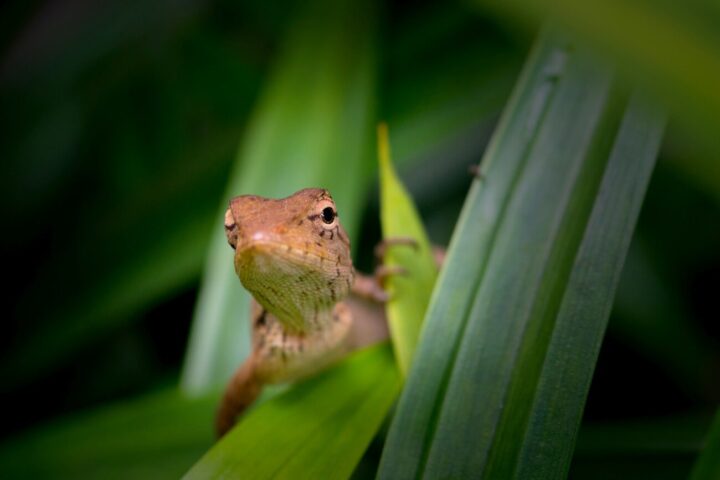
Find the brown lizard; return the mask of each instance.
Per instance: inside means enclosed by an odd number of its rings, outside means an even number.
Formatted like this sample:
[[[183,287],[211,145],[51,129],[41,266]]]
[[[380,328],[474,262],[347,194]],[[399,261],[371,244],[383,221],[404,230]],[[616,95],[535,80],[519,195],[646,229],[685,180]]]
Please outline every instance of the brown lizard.
[[[377,278],[357,274],[353,267],[348,236],[340,223],[335,203],[325,189],[304,189],[284,199],[271,199],[250,195],[239,196],[232,199],[225,216],[225,230],[229,244],[235,250],[234,266],[242,284],[252,295],[252,352],[230,380],[217,414],[216,425],[217,435],[221,436],[231,428],[240,414],[256,399],[265,384],[291,382],[313,375],[346,355],[351,350],[385,339],[388,334],[382,302],[387,298]]]

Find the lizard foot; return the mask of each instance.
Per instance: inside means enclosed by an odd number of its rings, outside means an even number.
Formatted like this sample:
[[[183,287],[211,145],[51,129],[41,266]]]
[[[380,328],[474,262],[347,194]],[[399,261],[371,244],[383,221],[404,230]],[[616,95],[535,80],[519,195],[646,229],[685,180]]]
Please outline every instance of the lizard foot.
[[[418,246],[416,241],[409,237],[392,237],[381,241],[375,248],[374,253],[377,260],[380,264],[375,270],[372,276],[357,275],[353,288],[353,292],[360,297],[379,303],[385,303],[390,300],[390,296],[384,288],[385,280],[392,275],[405,275],[408,273],[406,269],[399,266],[389,266],[381,264],[388,248],[399,245],[409,246],[416,250]]]
[[[396,275],[406,275],[409,273],[407,269],[401,266],[396,266],[380,265],[375,269],[374,276],[376,282],[379,286],[384,287],[385,282],[388,277]]]
[[[378,262],[382,263],[388,248],[399,245],[409,246],[416,250],[418,249],[418,245],[417,241],[410,237],[390,237],[379,242],[375,247],[374,254]],[[439,268],[443,266],[446,255],[446,251],[445,248],[436,245],[432,245],[432,251],[436,266]],[[380,280],[384,280],[388,276],[394,273],[407,274],[406,270],[401,272],[390,272],[389,274],[381,275]],[[375,276],[378,277],[377,269]]]
[[[384,287],[385,281],[388,277],[395,275],[407,275],[408,271],[404,268],[400,266],[394,266],[380,265],[375,270],[373,276],[359,275],[355,278],[355,282],[353,286],[353,293],[363,298],[379,303],[385,303],[392,299]]]
[[[411,247],[417,251],[418,245],[416,240],[410,237],[403,237],[399,236],[397,237],[392,237],[385,239],[381,240],[376,246],[374,250],[374,254],[378,262],[381,263],[383,262],[385,254],[390,247],[401,245]]]

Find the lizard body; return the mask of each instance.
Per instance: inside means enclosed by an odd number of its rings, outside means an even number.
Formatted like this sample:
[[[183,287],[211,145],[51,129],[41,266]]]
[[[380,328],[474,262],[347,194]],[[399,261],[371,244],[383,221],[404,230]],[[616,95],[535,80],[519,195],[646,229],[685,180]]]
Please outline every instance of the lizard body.
[[[304,189],[284,199],[271,199],[249,195],[232,198],[225,216],[225,229],[229,244],[235,250],[234,266],[242,284],[253,296],[251,317],[253,330],[252,353],[235,373],[227,388],[217,415],[216,426],[219,437],[228,431],[237,418],[258,396],[264,384],[295,381],[312,375],[340,359],[353,349],[387,338],[387,329],[383,310],[377,300],[381,300],[384,292],[374,279],[357,274],[352,265],[349,239],[340,222],[335,204],[329,193],[323,189]]]

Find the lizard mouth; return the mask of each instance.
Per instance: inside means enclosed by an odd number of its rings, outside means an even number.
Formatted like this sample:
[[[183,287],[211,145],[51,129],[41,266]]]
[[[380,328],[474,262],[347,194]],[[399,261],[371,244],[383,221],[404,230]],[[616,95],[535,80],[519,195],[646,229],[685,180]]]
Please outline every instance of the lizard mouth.
[[[236,248],[236,256],[251,259],[251,257],[268,257],[268,261],[279,264],[288,263],[303,265],[315,269],[320,269],[330,265],[334,266],[340,263],[339,256],[316,244],[308,241],[294,242],[289,241],[285,236],[276,234],[274,232],[258,231],[246,237],[237,239]]]

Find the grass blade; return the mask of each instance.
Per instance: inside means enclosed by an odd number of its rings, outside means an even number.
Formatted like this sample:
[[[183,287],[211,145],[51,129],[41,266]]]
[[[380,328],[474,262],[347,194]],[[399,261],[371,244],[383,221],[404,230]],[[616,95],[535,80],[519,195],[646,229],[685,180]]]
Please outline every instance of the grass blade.
[[[623,121],[624,98],[611,88],[611,76],[587,57],[587,52],[546,30],[536,46],[484,159],[484,181],[473,185],[451,244],[447,263],[434,292],[418,354],[392,424],[380,468],[380,478],[451,477],[510,478],[530,465],[523,449],[541,436],[553,440],[560,456],[572,451],[577,411],[581,412],[585,397],[582,382],[570,388],[576,395],[563,398],[564,389],[548,391],[540,381],[544,366],[571,357],[579,372],[590,374],[596,357],[581,355],[584,341],[600,343],[616,280],[634,223],[659,143],[662,122],[643,120],[632,105]],[[591,307],[591,335],[556,351],[554,336],[563,337],[565,295],[573,295],[584,265],[598,254],[592,249],[598,223],[612,223],[613,259]],[[531,411],[533,402],[555,393],[573,407],[564,419],[567,430],[538,428],[538,432],[525,431],[546,410]],[[599,200],[595,197],[610,157],[607,176],[615,175],[630,152],[642,154],[631,166],[629,183],[616,187],[605,183]],[[623,203],[617,217],[597,217],[592,208],[608,213],[606,196],[617,194]],[[572,431],[570,441],[561,436]],[[585,263],[574,265],[581,257]]]
[[[379,478],[415,478],[421,475],[421,462],[431,435],[433,418],[436,414],[435,404],[445,387],[445,376],[451,365],[448,352],[452,352],[462,332],[470,304],[475,293],[475,279],[487,261],[489,247],[476,247],[489,244],[517,174],[524,162],[522,155],[533,139],[532,132],[528,133],[526,120],[530,115],[530,103],[534,100],[536,116],[541,115],[554,89],[554,80],[546,80],[544,71],[553,55],[565,55],[546,42],[537,45],[522,74],[521,78],[486,154],[487,159],[504,152],[504,156],[485,168],[499,170],[493,182],[481,189],[479,180],[474,181],[449,247],[446,262],[436,285],[427,314],[427,320],[418,350],[418,355],[396,412],[380,466]],[[420,378],[418,372],[423,366],[429,367]],[[536,95],[528,93],[529,87],[535,87]],[[457,252],[473,252],[472,256]],[[410,397],[421,400],[411,402]],[[432,342],[423,339],[432,338]]]
[[[606,168],[592,212],[579,247],[555,322],[538,382],[519,461],[518,476],[534,474],[560,477],[567,474],[584,405],[624,261],[658,151],[664,126],[664,117],[645,105],[637,97],[633,97],[628,106]]]

